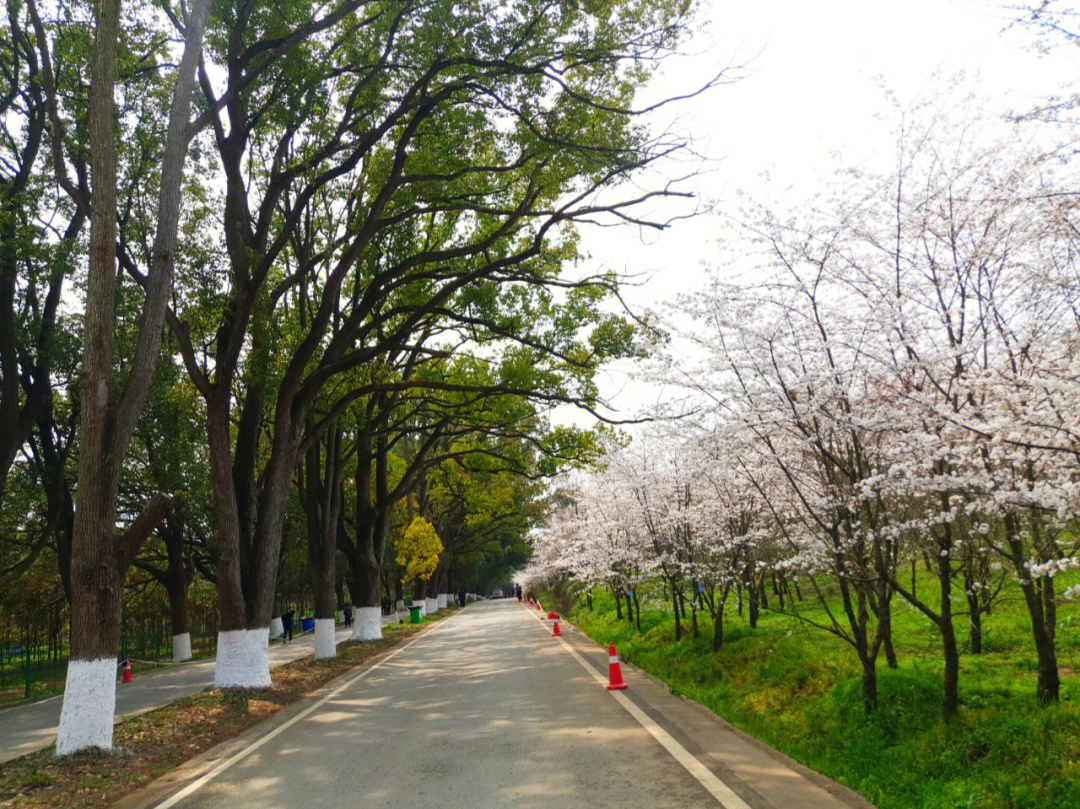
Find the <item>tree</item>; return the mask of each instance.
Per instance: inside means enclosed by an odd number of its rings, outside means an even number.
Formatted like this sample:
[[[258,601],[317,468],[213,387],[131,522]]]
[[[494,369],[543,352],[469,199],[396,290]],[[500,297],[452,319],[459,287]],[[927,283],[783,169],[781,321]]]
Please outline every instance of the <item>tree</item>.
[[[647,200],[677,194],[671,187],[602,203],[596,197],[684,144],[647,136],[629,102],[656,57],[674,46],[686,24],[688,8],[639,0],[615,12],[567,5],[556,14],[538,4],[509,19],[485,3],[464,10],[456,3],[404,4],[385,14],[357,1],[325,13],[298,7],[297,22],[251,13],[215,18],[210,56],[223,70],[200,73],[205,104],[225,119],[208,116],[223,178],[224,290],[210,299],[195,297],[171,319],[189,374],[205,399],[218,540],[223,639],[260,655],[271,610],[285,504],[298,460],[342,412],[367,397],[418,385],[379,375],[430,329],[484,346],[499,339],[522,347],[506,370],[541,379],[562,367],[568,395],[583,403],[596,402],[590,368],[620,340],[619,318],[599,318],[594,343],[575,339],[583,324],[561,315],[553,291],[563,294],[570,309],[593,307],[613,289],[610,279],[565,280],[561,270],[576,257],[573,224],[607,215],[640,223],[633,210]],[[369,371],[310,424],[330,382],[357,369]],[[223,685],[267,685],[269,671],[234,672],[223,655],[217,681]],[[540,396],[511,373],[499,382],[503,393]],[[454,384],[427,378],[428,389],[449,389]],[[247,183],[249,165],[257,168],[255,184]]]
[[[427,519],[417,516],[412,521],[399,540],[397,547],[397,562],[403,569],[402,582],[420,586],[420,582],[428,582],[436,571],[443,546],[434,528]]]
[[[45,90],[46,73],[38,51],[32,16],[33,8],[20,3],[7,3],[7,13],[0,22],[0,116],[6,137],[0,138],[0,506],[4,501],[7,479],[13,464],[38,424],[52,413],[53,375],[57,360],[65,359],[56,346],[62,325],[58,316],[65,281],[69,275],[77,240],[85,222],[87,210],[55,195],[47,177],[49,99]],[[61,513],[57,505],[45,521],[45,528],[20,544],[21,554],[0,564],[0,587],[9,583],[31,567],[51,538]],[[59,502],[56,487],[52,487],[53,502]]]
[[[47,36],[32,5],[52,129],[54,168],[58,181],[81,209],[89,210],[90,226],[80,394],[79,465],[71,565],[73,611],[71,653],[56,747],[59,756],[89,747],[111,748],[115,682],[115,656],[119,645],[120,607],[125,573],[140,545],[161,518],[169,500],[163,495],[152,499],[142,514],[121,532],[116,526],[116,503],[123,460],[136,427],[157,363],[176,247],[182,175],[190,134],[188,130],[191,93],[210,0],[197,0],[187,17],[183,51],[175,76],[167,132],[161,153],[156,230],[152,261],[146,272],[146,288],[136,348],[129,364],[118,373],[113,355],[117,228],[117,168],[115,90],[121,34],[121,3],[117,0],[102,0],[97,9],[88,101],[89,196],[69,181]]]

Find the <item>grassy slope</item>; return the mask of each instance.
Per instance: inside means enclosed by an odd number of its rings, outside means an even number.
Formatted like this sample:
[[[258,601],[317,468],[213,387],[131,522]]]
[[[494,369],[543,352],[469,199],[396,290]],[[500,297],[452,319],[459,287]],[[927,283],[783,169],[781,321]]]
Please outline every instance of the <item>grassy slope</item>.
[[[1080,605],[1064,605],[1059,609],[1058,650],[1062,676],[1061,705],[1040,709],[1035,702],[1034,654],[1026,612],[1014,587],[984,621],[984,654],[975,657],[962,648],[960,690],[963,703],[959,716],[947,723],[940,718],[941,667],[938,636],[927,620],[898,599],[894,602],[894,632],[900,668],[888,670],[883,656],[879,660],[881,709],[869,720],[862,707],[859,672],[854,653],[842,642],[785,615],[763,611],[756,631],[734,612],[734,595],[728,603],[725,646],[718,655],[710,652],[712,625],[707,612],[701,613],[700,637],[674,642],[673,617],[655,599],[642,609],[642,630],[616,618],[611,596],[598,593],[591,613],[581,604],[569,613],[574,624],[599,643],[615,641],[621,656],[670,684],[672,691],[695,699],[737,726],[809,766],[856,789],[881,809],[1060,809],[1080,806],[1080,678],[1072,672],[1080,669]],[[957,619],[958,637],[966,647],[966,618]],[[930,596],[934,583],[919,581],[920,596]],[[815,615],[808,600],[801,604],[807,615]]]

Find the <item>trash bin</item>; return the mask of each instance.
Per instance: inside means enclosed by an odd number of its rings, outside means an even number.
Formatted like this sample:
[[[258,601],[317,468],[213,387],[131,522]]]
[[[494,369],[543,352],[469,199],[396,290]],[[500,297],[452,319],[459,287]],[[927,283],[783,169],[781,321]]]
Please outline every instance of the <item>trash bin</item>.
[[[423,621],[421,617],[422,607],[421,606],[412,606],[410,609],[410,624],[419,624]]]

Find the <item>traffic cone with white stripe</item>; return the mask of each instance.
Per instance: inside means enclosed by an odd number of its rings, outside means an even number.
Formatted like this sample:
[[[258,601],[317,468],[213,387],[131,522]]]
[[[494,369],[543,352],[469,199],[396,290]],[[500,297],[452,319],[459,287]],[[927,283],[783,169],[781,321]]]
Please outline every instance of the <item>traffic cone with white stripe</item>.
[[[539,601],[537,601],[536,604],[536,610],[538,611],[542,611]]]
[[[623,680],[619,661],[614,643],[610,643],[609,648],[609,684],[606,690],[622,690],[628,688]]]
[[[561,637],[561,634],[558,617],[556,614],[554,621],[554,625],[552,635],[554,637]]]
[[[129,683],[133,681],[133,676],[131,667],[129,659],[125,659],[123,666],[123,672],[122,683]]]

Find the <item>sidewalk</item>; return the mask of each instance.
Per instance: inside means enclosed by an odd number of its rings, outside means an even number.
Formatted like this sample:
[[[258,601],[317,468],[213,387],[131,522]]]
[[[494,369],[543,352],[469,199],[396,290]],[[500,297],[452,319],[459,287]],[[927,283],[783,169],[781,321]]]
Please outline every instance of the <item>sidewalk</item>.
[[[215,660],[211,658],[181,664],[139,675],[129,684],[117,683],[116,718],[145,712],[213,686]],[[63,699],[57,696],[35,702],[0,710],[0,763],[16,758],[46,747],[54,741]],[[314,642],[313,633],[308,633],[287,644],[273,644],[269,651],[270,667],[275,667],[312,654]],[[351,628],[339,627],[336,636],[338,643],[348,640],[353,632]],[[384,626],[396,619],[391,616],[383,616]]]

